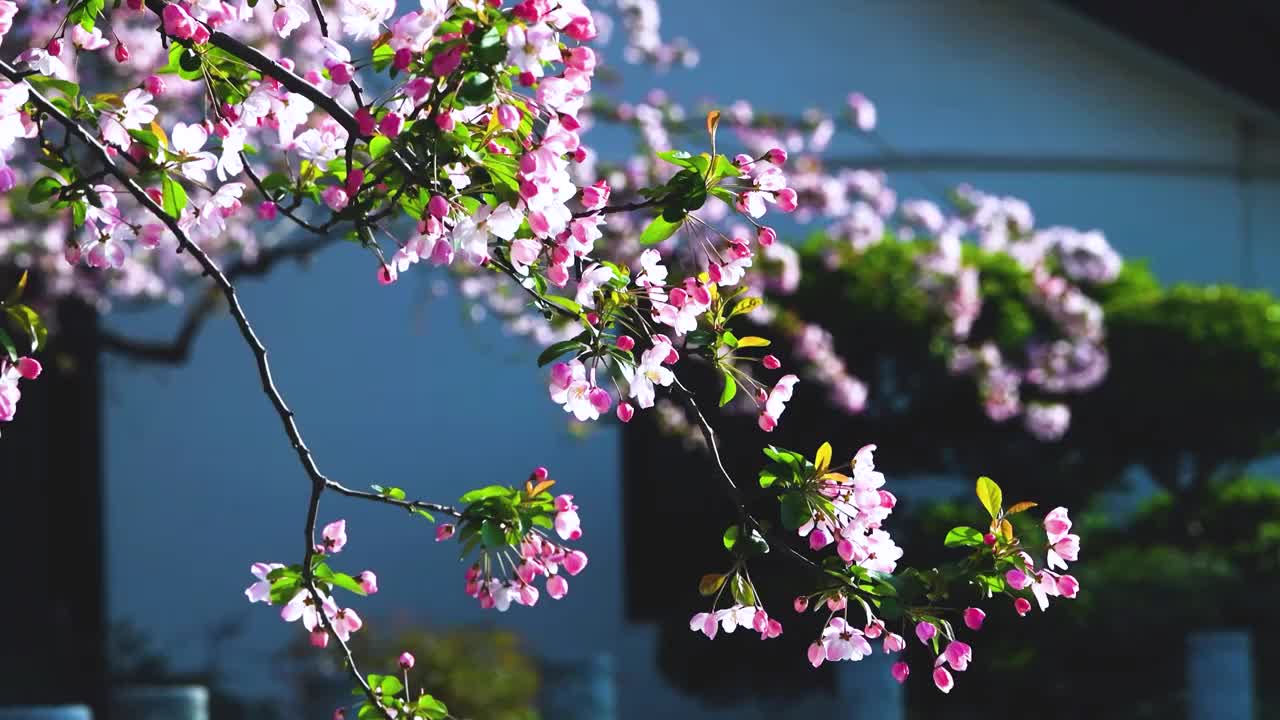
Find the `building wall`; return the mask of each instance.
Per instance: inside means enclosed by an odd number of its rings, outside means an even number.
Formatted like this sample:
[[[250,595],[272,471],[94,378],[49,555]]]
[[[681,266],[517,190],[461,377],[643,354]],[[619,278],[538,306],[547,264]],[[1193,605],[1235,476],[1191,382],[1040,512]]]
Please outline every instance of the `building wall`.
[[[1242,283],[1278,289],[1280,188],[1274,177],[1243,186],[1230,170],[1240,154],[1238,119],[1250,109],[1184,73],[1041,3],[992,0],[790,3],[761,0],[664,2],[668,30],[692,36],[704,52],[700,69],[672,72],[659,81],[683,99],[749,97],[763,109],[795,111],[814,104],[837,109],[848,91],[863,91],[879,104],[883,142],[903,153],[1132,158],[1224,167],[1226,173],[995,172],[980,162],[901,174],[895,183],[905,196],[961,181],[1030,200],[1040,223],[1098,227],[1125,255],[1147,257],[1161,279]],[[347,517],[351,544],[339,563],[354,571],[377,568],[383,589],[359,607],[368,616],[405,610],[428,624],[493,623],[522,630],[538,651],[563,658],[591,651],[619,652],[624,718],[660,711],[694,718],[694,706],[663,688],[652,667],[652,637],[622,622],[617,434],[607,427],[588,443],[569,437],[526,347],[465,320],[455,299],[433,297],[429,269],[388,289],[376,286],[368,257],[349,246],[326,251],[310,269],[289,268],[243,288],[244,304],[271,351],[277,377],[323,470],[351,487],[390,483],[446,502],[475,484],[521,482],[534,464],[545,464],[582,507],[591,567],[572,582],[568,598],[500,616],[478,610],[461,592],[461,571],[448,548],[434,547],[429,526],[378,508],[326,497],[321,518]],[[111,615],[143,624],[180,665],[200,664],[211,656],[203,631],[214,622],[241,617],[247,630],[220,654],[229,677],[248,692],[279,692],[281,679],[272,651],[295,634],[263,606],[247,607],[240,592],[251,562],[298,558],[307,482],[258,386],[250,356],[227,319],[210,322],[189,365],[178,369],[139,368],[112,358],[106,371],[107,547]],[[173,311],[110,317],[117,329],[161,337],[177,324]],[[1275,126],[1264,124],[1249,158],[1280,163]],[[841,138],[835,149],[851,157],[877,155],[883,148],[857,138]],[[627,70],[628,94],[641,95],[640,73]]]

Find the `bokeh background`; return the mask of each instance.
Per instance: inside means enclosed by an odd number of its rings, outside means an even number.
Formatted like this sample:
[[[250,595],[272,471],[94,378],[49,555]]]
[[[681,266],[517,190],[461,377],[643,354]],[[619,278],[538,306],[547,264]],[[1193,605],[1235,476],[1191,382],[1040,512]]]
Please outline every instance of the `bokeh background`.
[[[276,376],[325,472],[349,485],[395,484],[444,502],[479,484],[522,480],[534,464],[545,464],[582,509],[590,568],[572,581],[567,598],[500,615],[479,610],[462,591],[461,566],[421,525],[363,504],[325,498],[323,519],[346,518],[351,539],[344,563],[378,570],[381,590],[359,607],[372,626],[395,628],[361,651],[418,642],[437,663],[433,680],[476,702],[469,717],[527,717],[539,690],[597,671],[612,680],[614,718],[798,717],[835,708],[848,717],[925,717],[943,707],[922,674],[896,696],[883,666],[811,672],[800,650],[727,637],[706,651],[678,620],[702,608],[691,586],[697,574],[670,549],[719,533],[722,498],[698,488],[701,462],[647,426],[594,428],[586,439],[569,432],[526,343],[471,315],[441,275],[379,288],[349,248],[335,247],[305,267],[287,266],[241,285],[242,301],[271,349]],[[1280,92],[1248,74],[1275,78],[1276,17],[1260,3],[1238,2],[1197,13],[1189,3],[1163,3],[1144,26],[1106,3],[994,0],[780,3],[769,0],[662,1],[664,29],[697,45],[702,62],[662,74],[616,62],[618,97],[638,99],[655,86],[684,102],[749,98],[762,110],[796,113],[813,106],[836,110],[855,89],[875,100],[881,121],[876,134],[838,134],[829,154],[852,167],[883,168],[901,194],[933,199],[958,182],[1026,199],[1038,224],[1098,228],[1127,259],[1143,258],[1160,283],[1220,284],[1280,292]],[[155,367],[103,354],[100,367],[100,425],[61,439],[66,452],[100,460],[102,529],[101,546],[80,549],[103,556],[102,611],[111,624],[112,673],[131,682],[194,681],[212,687],[221,717],[325,717],[347,692],[327,681],[333,672],[290,647],[300,633],[241,596],[251,562],[293,558],[309,487],[260,392],[241,339],[227,318],[213,317],[182,367]],[[1085,710],[1103,717],[1176,717],[1188,714],[1187,633],[1222,628],[1250,632],[1255,677],[1274,667],[1264,650],[1277,631],[1267,606],[1280,558],[1280,496],[1264,442],[1250,458],[1221,467],[1189,516],[1136,463],[1082,500],[1084,599],[1040,618],[995,618],[976,643],[976,665],[945,701],[949,718],[1032,705],[1054,718]],[[905,562],[927,562],[958,511],[944,504],[973,480],[912,465],[911,453],[935,439],[895,431],[891,442],[865,423],[825,430],[838,448],[880,442],[882,467],[899,497]],[[175,309],[106,316],[101,322],[122,334],[167,339],[182,316]],[[1082,478],[1046,471],[999,479],[1008,492],[1050,500]],[[684,502],[709,518],[705,526],[671,521],[662,508]],[[591,138],[603,157],[625,155],[630,141],[604,132]],[[1258,718],[1280,714],[1260,679],[1251,700]],[[1095,416],[1142,435],[1141,416]],[[778,673],[761,677],[744,669],[754,654]],[[1204,411],[1190,401],[1176,409],[1190,418]],[[1169,356],[1174,367],[1205,359]],[[0,481],[21,479],[0,464]],[[1229,412],[1209,419],[1229,427]]]

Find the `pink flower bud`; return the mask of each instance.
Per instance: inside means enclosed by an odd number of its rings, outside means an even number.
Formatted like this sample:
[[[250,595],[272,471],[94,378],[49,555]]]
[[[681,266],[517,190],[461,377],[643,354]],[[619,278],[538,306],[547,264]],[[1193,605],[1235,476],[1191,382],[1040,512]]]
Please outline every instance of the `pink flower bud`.
[[[398,273],[394,267],[384,264],[379,267],[377,273],[377,278],[380,285],[389,285],[394,283],[398,278]]]
[[[549,476],[549,471],[544,466],[540,466],[533,469],[532,475],[534,479],[540,482],[547,479]],[[570,497],[568,496],[560,496],[563,497]]]
[[[119,63],[123,64],[129,60],[130,53],[126,45],[122,42],[118,42],[115,48],[114,53],[115,60]]]
[[[515,106],[508,104],[502,104],[497,111],[497,117],[500,126],[509,130],[514,130],[518,128],[521,119],[520,112]]]
[[[435,117],[435,121],[438,128],[445,132],[451,132],[455,126],[455,121],[451,112],[445,112],[439,114]]]
[[[883,644],[884,649],[886,653],[900,652],[906,649],[906,640],[901,636],[891,632],[886,634]]]
[[[342,708],[338,708],[333,712],[332,720],[345,720],[345,710]]]
[[[327,646],[329,639],[327,632],[320,630],[310,633],[310,642],[313,647],[323,648]]]
[[[436,527],[435,538],[437,542],[441,542],[446,541],[454,535],[455,527],[453,524],[445,523]]]
[[[894,679],[900,684],[904,683],[910,673],[910,669],[907,663],[899,661],[894,664],[891,669],[891,673]]]
[[[995,544],[996,538],[994,534],[990,533],[985,533],[983,536],[983,541],[985,545],[991,546]]]
[[[414,59],[414,52],[409,48],[405,47],[398,49],[393,57],[392,66],[399,71],[408,71],[411,66]]]
[[[786,161],[788,157],[787,150],[776,147],[769,150],[766,154],[766,158],[772,163],[776,165],[783,165]]]
[[[624,423],[629,423],[634,415],[634,409],[628,402],[621,402],[616,409],[616,415],[619,420]]]
[[[1078,593],[1080,585],[1077,579],[1070,575],[1063,575],[1057,579],[1056,584],[1058,590],[1064,598],[1072,599],[1076,597]]]
[[[777,239],[776,231],[769,227],[762,227],[759,228],[757,239],[761,246],[769,246],[774,244]]]
[[[367,594],[375,594],[378,590],[376,574],[371,571],[363,571],[358,575],[357,579],[362,589]]]
[[[347,193],[343,188],[336,186],[328,186],[322,193],[322,199],[329,208],[334,211],[341,211],[348,205],[350,199]]]
[[[334,62],[328,66],[331,80],[335,83],[341,85],[345,85],[351,82],[353,76],[352,71],[352,66],[346,63],[338,62]]]
[[[937,627],[930,622],[924,621],[916,623],[915,632],[919,640],[926,645],[937,635]]]
[[[766,355],[762,360],[762,364],[766,369],[773,370],[778,370],[781,366],[781,362],[775,355]]]
[[[462,46],[459,45],[443,53],[438,54],[433,58],[431,68],[432,74],[438,77],[443,77],[452,74],[458,67],[461,61],[462,53]]]
[[[357,123],[359,134],[363,136],[369,136],[375,133],[377,126],[376,120],[370,110],[366,107],[362,107],[356,111],[355,116]]]
[[[599,412],[603,413],[608,411],[612,405],[612,399],[608,392],[602,388],[597,387],[592,389],[588,394],[588,398],[593,407]]]
[[[524,71],[518,76],[518,80],[521,85],[525,87],[530,87],[536,82],[536,78],[530,71]]]
[[[572,160],[576,163],[581,163],[585,162],[588,156],[585,147],[579,147],[573,151]]]
[[[593,50],[588,47],[581,46],[570,49],[565,57],[564,62],[568,67],[588,73],[592,72],[596,66],[596,56]]]
[[[587,323],[594,326],[599,324],[600,319],[598,313],[593,311],[589,311],[585,316]]]
[[[268,221],[276,219],[278,210],[277,204],[272,201],[264,201],[257,207],[257,215],[260,220]]]
[[[462,35],[470,35],[474,30],[476,26],[473,20],[468,19],[462,24],[461,31]]]
[[[22,357],[17,361],[16,368],[21,377],[27,380],[36,380],[42,372],[42,366],[40,362],[34,358],[30,357]]]
[[[1024,616],[1030,611],[1031,607],[1030,602],[1025,598],[1020,597],[1015,599],[1014,604],[1014,608],[1019,616]]]
[[[631,351],[635,346],[635,339],[628,335],[621,335],[616,338],[615,344],[618,349],[625,351]]]
[[[1021,590],[1031,584],[1031,579],[1022,571],[1016,568],[1013,568],[1006,572],[1005,577],[1007,583],[1013,588],[1017,590]]]
[[[554,575],[546,580],[546,591],[551,598],[556,600],[560,599],[566,595],[568,590],[568,582],[560,575]]]
[[[384,116],[379,125],[381,133],[389,138],[394,138],[398,136],[403,128],[404,124],[404,117],[397,113],[391,112]]]
[[[588,564],[588,558],[586,554],[581,551],[575,550],[565,555],[562,563],[565,569],[571,576],[575,576],[581,572]]]
[[[63,48],[62,40],[59,38],[54,38],[49,41],[46,47],[47,52],[51,55],[56,56],[60,56]]]
[[[966,626],[971,630],[977,631],[981,629],[983,623],[986,615],[984,611],[978,608],[969,607],[963,612],[963,618]]]
[[[785,213],[790,213],[796,210],[798,206],[797,192],[791,188],[784,188],[777,193],[777,203],[780,210]]]
[[[944,667],[938,666],[933,670],[932,677],[936,687],[945,694],[950,692],[954,685],[954,680],[949,671]]]
[[[410,652],[403,652],[398,659],[400,667],[405,670],[413,668],[415,663],[415,658]]]
[[[796,613],[804,613],[808,606],[808,599],[804,596],[797,596],[793,602],[793,606]]]
[[[582,189],[582,202],[585,209],[590,210],[596,210],[606,205],[608,201],[611,191],[608,184],[605,180],[601,180],[592,185]]]

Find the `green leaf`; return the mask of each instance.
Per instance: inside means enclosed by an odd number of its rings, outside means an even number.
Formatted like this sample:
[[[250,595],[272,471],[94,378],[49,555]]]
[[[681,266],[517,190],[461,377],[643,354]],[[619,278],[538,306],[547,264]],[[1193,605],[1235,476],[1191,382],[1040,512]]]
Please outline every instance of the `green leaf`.
[[[778,479],[778,475],[776,471],[777,466],[771,465],[760,471],[759,476],[759,483],[761,488],[767,488],[772,486]]]
[[[494,96],[494,79],[484,72],[472,72],[465,76],[457,93],[458,98],[466,104],[475,106],[487,104]]]
[[[507,545],[506,535],[497,524],[486,520],[481,523],[481,537],[485,546],[490,549],[496,549],[504,547]]]
[[[404,688],[402,683],[397,677],[390,675],[380,677],[380,682],[375,686],[381,689],[383,697],[393,696],[401,692]]]
[[[740,533],[740,529],[736,524],[727,528],[724,532],[722,538],[723,543],[726,550],[733,550],[738,541]]]
[[[367,594],[356,579],[349,575],[344,573],[332,573],[332,575],[325,581],[342,588],[358,595],[365,596]]]
[[[692,155],[686,151],[678,150],[670,150],[655,153],[657,157],[671,164],[684,168],[694,168],[693,163],[691,161]]]
[[[469,504],[492,497],[508,496],[512,493],[511,489],[503,486],[495,485],[490,485],[479,489],[473,490],[465,494],[460,498],[459,502],[463,504]]]
[[[179,218],[188,201],[186,192],[182,185],[166,174],[162,181],[162,206],[165,212],[172,217]]]
[[[724,383],[720,397],[719,404],[722,407],[732,400],[735,396],[737,392],[737,384],[731,374],[724,372],[723,375]]]
[[[4,351],[11,363],[16,363],[19,357],[16,347],[12,339],[5,329],[0,326],[0,346]]]
[[[442,720],[449,715],[446,705],[434,697],[428,694],[424,694],[417,699],[417,714],[423,714],[429,720]]]
[[[580,340],[575,338],[558,342],[551,345],[544,350],[539,356],[537,360],[538,367],[542,367],[548,364],[567,353],[574,352],[587,348]]]
[[[708,183],[713,185],[721,179],[725,177],[739,177],[742,173],[739,167],[724,155],[717,155],[708,177]]]
[[[431,522],[435,522],[434,516],[426,511],[420,508],[414,508],[412,511],[413,514],[419,515]]]
[[[575,301],[566,297],[554,295],[547,295],[542,298],[551,304],[562,308],[576,315],[581,315],[582,311],[582,306]]]
[[[726,345],[731,348],[737,348],[739,344],[738,338],[730,330],[726,330],[720,335],[720,340]]]
[[[642,245],[650,245],[659,243],[671,237],[680,227],[683,221],[683,214],[679,222],[668,221],[662,214],[651,220],[641,233],[639,240]]]
[[[727,576],[722,574],[704,574],[700,580],[698,586],[699,593],[704,596],[713,596],[719,591],[726,581]]]
[[[7,297],[3,304],[15,304],[19,302],[26,288],[28,281],[29,273],[24,270],[17,283]]]
[[[1000,487],[992,480],[989,477],[983,476],[977,480],[976,489],[978,498],[993,519],[997,518],[1000,514],[1002,503],[1002,492]]]
[[[786,492],[781,497],[781,521],[785,529],[794,530],[812,519],[812,513],[808,502],[802,492]]]
[[[389,44],[384,43],[373,50],[372,57],[373,64],[375,71],[380,72],[386,69],[394,59],[395,51]]]
[[[950,530],[947,534],[943,544],[947,547],[977,547],[983,545],[983,533],[975,528],[964,526],[958,526]]]
[[[33,205],[42,203],[48,200],[51,196],[62,188],[62,184],[56,179],[52,177],[45,176],[38,179],[30,188],[27,194],[27,201]]]
[[[503,60],[508,55],[508,50],[502,34],[496,26],[489,26],[487,30],[477,29],[472,35],[473,48],[472,53],[478,64],[490,66],[495,65]],[[476,34],[481,34],[477,39]]]
[[[743,575],[739,573],[734,575],[730,585],[731,592],[735,600],[740,604],[746,606],[756,606],[756,597],[750,584]]]
[[[37,312],[28,306],[20,304],[5,308],[6,312],[13,321],[26,332],[31,340],[31,351],[37,351],[43,348],[47,342],[48,330]]]
[[[377,135],[368,141],[368,151],[372,159],[377,159],[386,153],[391,148],[391,140],[384,135]]]

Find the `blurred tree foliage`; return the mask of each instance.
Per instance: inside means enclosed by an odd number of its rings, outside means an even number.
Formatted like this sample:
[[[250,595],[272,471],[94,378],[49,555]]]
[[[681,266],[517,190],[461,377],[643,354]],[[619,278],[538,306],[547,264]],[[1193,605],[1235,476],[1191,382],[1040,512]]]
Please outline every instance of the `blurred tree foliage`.
[[[452,716],[464,720],[538,720],[537,695],[541,684],[538,663],[526,652],[519,634],[507,630],[463,627],[443,629],[427,629],[402,621],[382,619],[353,634],[349,645],[362,672],[403,676],[395,661],[403,651],[411,653],[417,661],[409,673],[408,686],[415,692],[422,687],[447,705]],[[333,704],[322,717],[330,717],[334,707],[344,704],[350,707],[360,701],[349,692],[353,684],[336,663],[338,656],[335,651],[320,653],[310,646],[307,636],[301,636],[289,653],[300,662],[297,671],[299,683],[305,694],[321,688],[338,690]]]
[[[1057,442],[1038,441],[1015,420],[997,424],[984,414],[974,379],[947,371],[947,320],[916,284],[915,262],[931,246],[923,242],[883,242],[857,254],[817,236],[801,247],[802,281],[795,293],[770,298],[783,312],[774,325],[785,327],[789,310],[829,329],[849,371],[866,382],[870,391],[865,413],[848,416],[803,379],[777,431],[763,436],[751,415],[717,422],[726,447],[757,447],[764,443],[803,449],[826,438],[844,453],[871,442],[895,492],[917,479],[995,477],[1010,494],[1071,507],[1075,517],[1144,474],[1161,492],[1132,525],[1120,525],[1104,511],[1080,525],[1084,544],[1079,570],[1083,598],[1022,620],[996,608],[975,647],[975,663],[948,699],[947,717],[967,717],[962,706],[989,709],[1053,708],[1055,717],[1087,712],[1102,718],[1142,718],[1180,712],[1185,631],[1222,624],[1254,627],[1263,670],[1280,667],[1263,640],[1280,630],[1263,609],[1275,586],[1280,510],[1275,489],[1264,480],[1219,484],[1222,477],[1239,477],[1246,464],[1275,454],[1280,417],[1280,303],[1267,293],[1222,286],[1161,286],[1142,263],[1128,261],[1115,283],[1086,289],[1104,308],[1110,370],[1102,383],[1087,392],[1054,398],[1024,385],[1024,399],[1064,400],[1073,411],[1070,430]],[[734,515],[705,456],[660,433],[651,414],[643,414],[625,433],[628,613],[631,619],[657,621],[661,638],[658,660],[671,684],[710,700],[830,688],[831,675],[808,668],[803,651],[815,630],[784,608],[798,570],[776,551],[751,568],[770,610],[780,615],[787,632],[768,653],[746,652],[739,637],[709,642],[687,630],[690,614],[705,609],[692,584],[701,574],[716,571],[726,560],[715,539]],[[990,339],[1015,361],[1029,339],[1050,335],[1049,319],[1026,299],[1031,276],[1008,256],[966,246],[965,259],[979,267],[984,305],[973,330],[974,343]],[[913,521],[898,514],[890,521],[911,565],[929,565],[948,527],[972,523],[972,513],[944,520],[945,506]],[[746,451],[724,459],[731,473],[749,487],[762,458]],[[926,714],[943,709],[930,682],[910,682],[912,705]],[[681,532],[637,535],[657,517]],[[671,579],[686,579],[688,592],[671,591]],[[802,363],[784,355],[784,369],[797,372]],[[708,665],[722,669],[713,675],[691,671]],[[921,504],[907,501],[898,507],[904,515]]]

